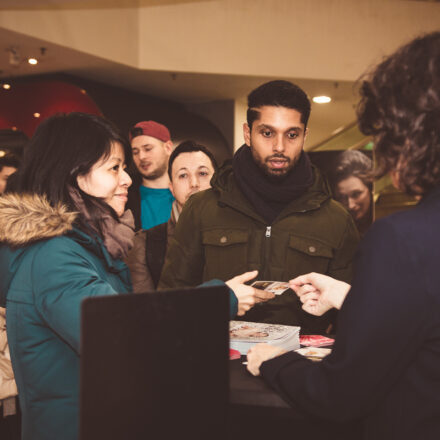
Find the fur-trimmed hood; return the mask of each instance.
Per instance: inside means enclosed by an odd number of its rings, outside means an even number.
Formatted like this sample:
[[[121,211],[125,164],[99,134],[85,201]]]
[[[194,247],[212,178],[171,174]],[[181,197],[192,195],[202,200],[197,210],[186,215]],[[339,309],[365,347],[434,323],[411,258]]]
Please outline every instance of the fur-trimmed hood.
[[[52,207],[45,197],[32,194],[16,194],[10,193],[0,197],[0,242],[16,247],[23,246],[36,241],[47,239],[62,235],[71,230],[77,213],[68,211],[67,207],[60,204],[56,207]]]

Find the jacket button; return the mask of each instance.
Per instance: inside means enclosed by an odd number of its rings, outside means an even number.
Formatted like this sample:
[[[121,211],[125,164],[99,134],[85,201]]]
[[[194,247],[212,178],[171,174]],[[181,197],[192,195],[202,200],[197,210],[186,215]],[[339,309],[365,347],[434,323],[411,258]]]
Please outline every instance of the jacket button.
[[[226,236],[222,236],[220,239],[220,242],[223,244],[227,242],[227,238]]]
[[[314,246],[310,246],[309,248],[309,252],[311,253],[315,253],[316,252],[316,248]]]

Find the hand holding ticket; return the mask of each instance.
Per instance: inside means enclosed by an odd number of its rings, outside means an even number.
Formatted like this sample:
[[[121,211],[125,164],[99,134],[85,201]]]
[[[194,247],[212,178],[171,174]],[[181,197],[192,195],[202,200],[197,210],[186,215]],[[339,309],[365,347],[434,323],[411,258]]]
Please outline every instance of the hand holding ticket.
[[[303,309],[309,313],[318,316],[322,315],[333,307],[340,309],[351,286],[348,284],[325,275],[316,273],[310,273],[297,277],[289,282],[291,289],[295,291],[303,304]]]
[[[252,287],[269,292],[273,293],[275,295],[280,295],[286,291],[291,288],[290,287],[289,282],[271,281],[256,281],[250,285],[252,286]]]
[[[273,293],[245,284],[256,277],[258,275],[258,271],[250,271],[237,276],[225,282],[231,290],[232,289],[238,301],[238,308],[237,315],[242,316],[256,304],[266,301],[274,297]]]

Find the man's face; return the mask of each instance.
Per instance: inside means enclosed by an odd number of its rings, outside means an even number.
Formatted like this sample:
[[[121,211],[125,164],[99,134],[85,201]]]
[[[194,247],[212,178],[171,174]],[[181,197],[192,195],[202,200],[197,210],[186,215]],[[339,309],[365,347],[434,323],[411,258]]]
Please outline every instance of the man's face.
[[[210,181],[214,173],[214,169],[210,159],[206,154],[201,151],[187,152],[179,154],[172,163],[172,179],[170,183],[170,189],[177,203],[180,210],[191,195],[197,192],[210,188]]]
[[[141,135],[133,138],[131,142],[132,151],[134,163],[145,180],[154,180],[163,176],[167,171],[168,160],[172,150],[172,143],[169,141],[163,142],[151,136]]]
[[[9,176],[17,171],[17,168],[13,167],[5,166],[1,169],[0,174],[0,194],[1,194],[5,191],[7,183]]]
[[[294,166],[298,160],[302,151],[306,135],[306,130],[301,120],[301,113],[296,110],[284,107],[272,106],[264,106],[256,109],[260,115],[258,119],[254,121],[251,129],[247,124],[243,124],[245,143],[250,147],[254,161],[264,172],[267,176],[275,178],[284,178]]]

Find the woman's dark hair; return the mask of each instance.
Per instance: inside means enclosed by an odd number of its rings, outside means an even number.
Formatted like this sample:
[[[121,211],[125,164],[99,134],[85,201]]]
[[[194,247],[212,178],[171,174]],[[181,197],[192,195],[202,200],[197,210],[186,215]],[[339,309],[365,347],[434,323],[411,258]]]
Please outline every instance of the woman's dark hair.
[[[372,191],[373,175],[373,162],[367,155],[357,150],[347,150],[337,156],[335,162],[335,166],[331,174],[331,180],[334,187],[340,182],[352,176],[359,178],[362,182],[368,188],[370,192]]]
[[[172,181],[172,166],[174,161],[180,154],[185,153],[197,152],[199,151],[207,155],[211,162],[213,167],[214,171],[217,171],[218,167],[216,160],[211,152],[206,147],[191,140],[187,140],[180,143],[172,152],[169,159],[168,166],[168,174],[171,181]]]
[[[11,167],[16,168],[18,169],[20,165],[20,160],[17,156],[12,153],[6,153],[4,156],[0,157],[0,170],[1,172],[4,167]]]
[[[423,195],[440,183],[440,32],[435,32],[418,38],[404,46],[377,66],[367,79],[362,82],[360,91],[361,99],[358,109],[358,118],[361,131],[365,134],[374,136],[376,160],[378,165],[376,176],[380,177],[391,171],[397,172],[400,188],[411,195]]]
[[[118,143],[123,147],[126,161],[131,158],[130,147],[128,143],[113,124],[102,117],[83,113],[73,112],[68,114],[57,114],[47,119],[39,125],[35,133],[26,147],[23,161],[19,171],[19,175],[16,187],[16,191],[45,195],[51,205],[65,204],[73,211],[77,209],[69,191],[69,187],[76,189],[82,196],[85,206],[91,217],[92,221],[99,220],[104,210],[116,218],[116,214],[110,206],[100,199],[87,194],[80,190],[77,183],[77,176],[86,175],[98,161],[105,159],[110,155],[113,143]],[[79,216],[79,226],[87,228],[84,219]]]

